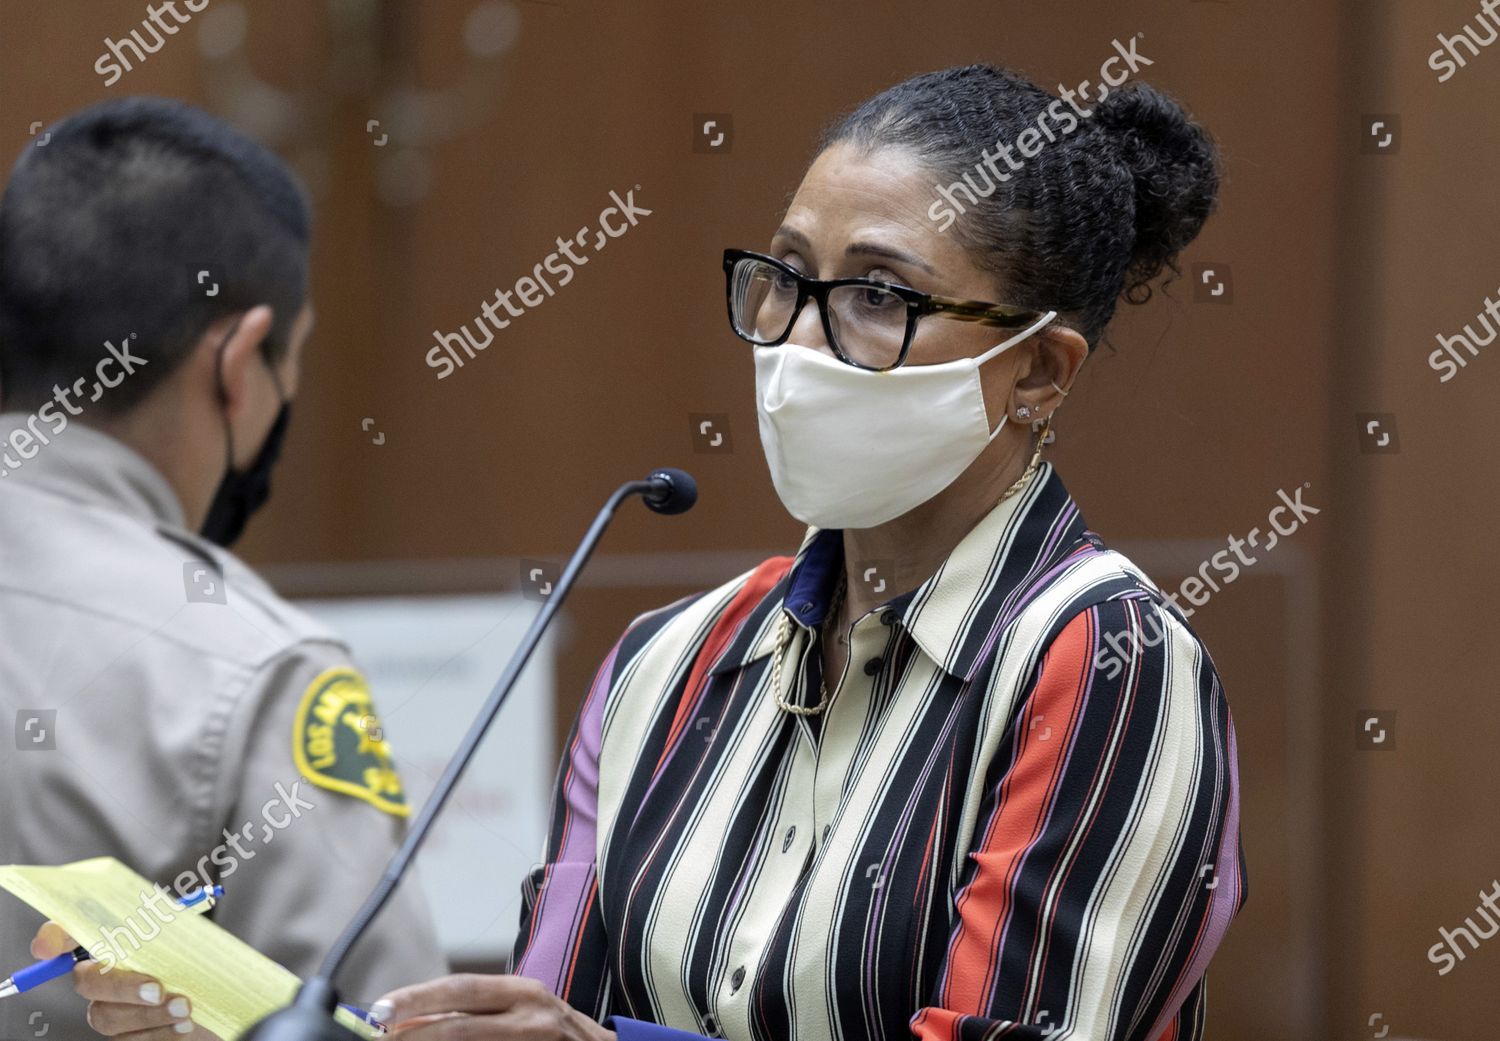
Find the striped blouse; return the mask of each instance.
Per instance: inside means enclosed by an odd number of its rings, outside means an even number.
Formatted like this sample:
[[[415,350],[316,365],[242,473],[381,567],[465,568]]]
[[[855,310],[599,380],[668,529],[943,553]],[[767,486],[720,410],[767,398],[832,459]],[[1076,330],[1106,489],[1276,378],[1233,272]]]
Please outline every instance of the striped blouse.
[[[1214,665],[1183,616],[1136,567],[1089,532],[1057,474],[1045,463],[1022,491],[994,507],[925,583],[860,618],[849,632],[850,660],[823,716],[801,717],[779,710],[770,686],[779,615],[791,620],[781,681],[794,704],[816,704],[820,685],[819,626],[844,568],[841,532],[811,528],[794,558],[774,558],[726,585],[637,618],[605,659],[572,727],[559,771],[543,862],[528,875],[512,971],[538,980],[628,1041],[721,1037],[741,1041],[971,1041],[1002,1036],[1030,1041],[1196,1041],[1204,1035],[1205,967],[1246,897],[1234,729]]]

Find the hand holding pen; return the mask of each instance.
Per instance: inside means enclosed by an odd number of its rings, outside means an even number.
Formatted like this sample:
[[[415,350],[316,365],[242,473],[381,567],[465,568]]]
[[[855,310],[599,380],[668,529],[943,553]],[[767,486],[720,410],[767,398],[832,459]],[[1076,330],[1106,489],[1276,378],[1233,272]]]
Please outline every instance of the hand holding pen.
[[[55,922],[46,922],[31,943],[31,954],[42,961],[17,972],[0,986],[0,994],[21,993],[71,972],[76,992],[90,1002],[87,1021],[94,1030],[107,1036],[127,1036],[132,1041],[154,1041],[159,1038],[189,1038],[193,1041],[220,1041],[216,1036],[191,1022],[191,1002],[186,996],[166,993],[158,981],[116,966],[107,972]],[[220,886],[187,894],[179,903],[184,909],[198,914],[208,910],[224,892]]]
[[[81,946],[76,946],[69,952],[61,954],[18,971],[12,976],[0,982],[0,998],[22,993],[69,973],[77,963],[91,959],[89,952]],[[192,913],[203,913],[212,908],[225,891],[221,885],[192,891],[177,902],[179,909]],[[35,939],[32,946],[34,954],[36,945]]]
[[[75,991],[89,1003],[88,1022],[95,1031],[106,1036],[123,1036],[132,1041],[179,1041],[221,1041],[217,1036],[191,1021],[191,1001],[184,995],[167,993],[156,979],[115,966],[107,972],[55,922],[45,922],[31,943],[31,954],[41,961],[0,982],[0,997],[23,992],[72,972]],[[218,886],[193,892],[179,902],[184,909],[197,914],[208,910],[224,893]],[[362,1010],[346,1004],[342,1007],[383,1033],[385,1026]]]

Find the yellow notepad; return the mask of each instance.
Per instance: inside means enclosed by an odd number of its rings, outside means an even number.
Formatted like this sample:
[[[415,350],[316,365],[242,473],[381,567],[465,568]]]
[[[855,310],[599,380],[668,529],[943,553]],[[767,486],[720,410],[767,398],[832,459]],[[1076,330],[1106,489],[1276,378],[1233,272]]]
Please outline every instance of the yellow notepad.
[[[205,917],[177,909],[170,891],[160,889],[112,857],[98,857],[58,867],[0,866],[0,885],[68,931],[97,961],[157,978],[168,993],[182,994],[191,1001],[193,1020],[226,1041],[235,1041],[261,1018],[293,1002],[300,979]],[[335,1019],[361,1037],[375,1038],[381,1033],[341,1008]]]

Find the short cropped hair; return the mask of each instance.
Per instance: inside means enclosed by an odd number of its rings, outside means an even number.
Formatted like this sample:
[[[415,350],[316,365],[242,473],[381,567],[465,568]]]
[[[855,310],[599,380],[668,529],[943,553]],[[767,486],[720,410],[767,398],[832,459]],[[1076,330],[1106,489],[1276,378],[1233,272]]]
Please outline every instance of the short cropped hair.
[[[148,361],[89,407],[117,415],[133,408],[182,363],[208,326],[221,318],[266,303],[275,313],[265,350],[272,359],[283,357],[307,294],[311,211],[299,180],[278,157],[221,120],[177,100],[133,96],[98,103],[65,119],[30,141],[14,167],[0,203],[0,406],[30,410],[87,373],[106,355],[105,341],[129,342],[130,353]]]

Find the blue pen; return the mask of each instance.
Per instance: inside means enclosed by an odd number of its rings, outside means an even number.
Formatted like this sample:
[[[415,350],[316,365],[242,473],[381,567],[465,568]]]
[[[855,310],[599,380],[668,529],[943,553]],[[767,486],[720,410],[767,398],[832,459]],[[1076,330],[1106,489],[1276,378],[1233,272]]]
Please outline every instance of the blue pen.
[[[351,1013],[362,1022],[373,1028],[382,1035],[387,1032],[389,1025],[369,1012],[348,1003],[339,1002],[339,1007]]]
[[[77,963],[92,959],[87,950],[80,945],[71,952],[37,963],[18,971],[12,976],[0,982],[0,998],[23,993],[52,980],[68,974]],[[223,886],[213,886],[206,889],[199,889],[183,897],[178,903],[180,908],[202,914],[210,909],[224,893]]]

